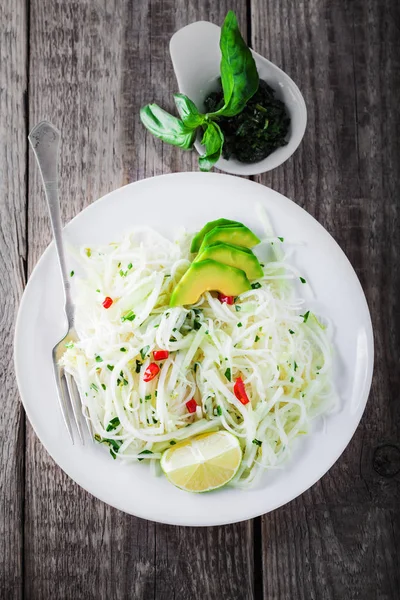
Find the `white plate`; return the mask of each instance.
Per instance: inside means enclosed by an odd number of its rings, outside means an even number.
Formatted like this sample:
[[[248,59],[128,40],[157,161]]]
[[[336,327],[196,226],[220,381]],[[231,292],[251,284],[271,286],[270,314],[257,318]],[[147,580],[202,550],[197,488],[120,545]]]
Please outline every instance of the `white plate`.
[[[339,457],[349,442],[363,413],[369,392],[373,367],[373,334],[367,303],[356,275],[345,255],[325,229],[306,212],[290,200],[270,189],[250,181],[221,174],[181,173],[144,180],[118,189],[87,208],[65,227],[65,238],[68,244],[89,246],[118,239],[127,230],[141,224],[150,225],[169,237],[181,225],[194,232],[207,221],[221,217],[242,221],[257,233],[261,233],[254,206],[261,202],[267,210],[277,235],[285,237],[285,242],[306,242],[295,246],[294,262],[311,284],[317,298],[311,305],[332,320],[335,326],[335,378],[342,405],[337,413],[315,423],[313,432],[296,443],[292,457],[282,470],[266,473],[258,488],[243,491],[227,488],[209,494],[195,495],[178,490],[163,477],[153,477],[145,464],[123,465],[110,459],[110,454],[97,444],[71,445],[58,408],[52,372],[51,350],[64,332],[63,295],[54,246],[50,245],[39,261],[28,283],[20,306],[15,335],[15,362],[19,388],[24,406],[32,426],[49,453],[62,469],[81,486],[104,502],[133,515],[160,522],[183,525],[218,525],[248,519],[275,509],[299,495],[321,478]]]

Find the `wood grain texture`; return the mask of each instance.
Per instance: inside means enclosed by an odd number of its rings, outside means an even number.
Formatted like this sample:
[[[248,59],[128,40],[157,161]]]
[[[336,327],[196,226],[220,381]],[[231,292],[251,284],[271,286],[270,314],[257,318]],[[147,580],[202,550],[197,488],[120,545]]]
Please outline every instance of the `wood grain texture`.
[[[400,408],[398,403],[400,330],[397,296],[400,286],[398,260],[400,237],[398,228],[400,169],[399,118],[396,96],[387,90],[400,90],[400,42],[398,34],[400,15],[398,3],[364,1],[330,2],[275,2],[268,0],[263,3],[252,3],[253,47],[287,71],[301,87],[308,109],[308,128],[301,147],[287,164],[258,179],[292,198],[315,216],[339,242],[354,266],[367,296],[375,331],[375,374],[369,402],[360,426],[343,456],[319,483],[291,504],[263,518],[264,595],[268,600],[311,599],[334,599],[393,600],[400,596],[399,540],[400,524]]]
[[[400,288],[399,249],[400,118],[397,99],[400,86],[400,8],[396,0],[280,0],[193,1],[177,0],[30,0],[30,20],[23,0],[4,0],[0,5],[0,264],[0,400],[3,409],[0,418],[0,597],[5,599],[98,598],[169,600],[175,598],[298,600],[397,600],[400,596],[400,406],[398,401],[400,329],[397,295]],[[12,328],[16,307],[26,278],[51,238],[44,198],[33,156],[29,155],[29,204],[26,216],[27,118],[24,97],[28,79],[29,126],[46,117],[63,130],[62,186],[63,218],[67,221],[97,197],[129,181],[166,172],[197,169],[197,156],[165,145],[147,134],[137,118],[140,105],[153,100],[170,110],[176,85],[168,52],[169,37],[180,27],[201,18],[220,23],[229,8],[235,9],[244,32],[249,14],[253,47],[288,72],[301,87],[308,107],[308,127],[302,146],[286,164],[257,179],[294,199],[312,213],[333,234],[354,265],[369,301],[375,330],[376,368],[370,400],[360,426],[342,458],[318,484],[290,504],[255,521],[225,527],[200,529],[164,526],[127,516],[99,502],[74,484],[50,459],[28,424],[26,435],[26,485],[24,489],[24,426],[12,369]]]
[[[153,100],[171,109],[172,93],[177,90],[168,50],[169,38],[178,28],[200,18],[221,22],[229,6],[223,1],[215,8],[211,2],[187,3],[181,0],[94,3],[88,0],[77,3],[32,0],[30,42],[30,124],[47,117],[63,131],[62,181],[63,217],[68,220],[97,197],[130,181],[161,173],[196,168],[196,156],[164,145],[147,134],[139,120],[139,107]],[[110,508],[88,495],[64,475],[48,456],[28,425],[25,564],[27,598],[101,598],[134,599],[206,598],[212,600],[222,597],[244,599],[253,598],[253,548],[251,523],[206,529],[176,528],[152,523],[133,518]],[[30,155],[29,270],[33,267],[50,238],[48,217],[37,171]],[[245,4],[234,2],[242,22],[246,23]]]
[[[27,80],[27,69],[26,62],[27,48],[25,3],[21,1],[4,0],[0,5],[0,221],[0,406],[0,597],[9,600],[22,598],[23,582],[22,560],[23,542],[24,455],[24,414],[18,397],[13,366],[13,328],[18,304],[25,281],[26,243],[26,115],[25,97]]]

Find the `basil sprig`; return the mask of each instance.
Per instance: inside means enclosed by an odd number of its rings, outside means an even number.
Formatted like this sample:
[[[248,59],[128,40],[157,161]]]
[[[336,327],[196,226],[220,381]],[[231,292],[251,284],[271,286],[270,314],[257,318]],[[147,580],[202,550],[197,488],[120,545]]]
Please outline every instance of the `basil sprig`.
[[[155,104],[150,104],[143,107],[140,112],[141,121],[150,132],[156,137],[167,143],[186,149],[192,149],[198,130],[202,131],[202,144],[205,148],[204,154],[198,158],[201,171],[209,171],[220,158],[224,142],[224,136],[217,122],[220,116],[232,117],[240,113],[258,89],[259,79],[256,66],[251,52],[242,38],[235,13],[229,10],[221,30],[220,43],[222,57],[220,65],[221,79],[224,95],[224,106],[214,113],[201,114],[193,101],[185,95],[180,93],[174,95],[175,103],[180,114],[180,119],[168,113]]]

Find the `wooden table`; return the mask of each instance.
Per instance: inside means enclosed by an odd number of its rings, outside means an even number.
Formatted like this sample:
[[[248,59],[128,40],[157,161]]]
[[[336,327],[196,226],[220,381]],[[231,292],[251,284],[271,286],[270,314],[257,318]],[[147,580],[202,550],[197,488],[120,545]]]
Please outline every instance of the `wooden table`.
[[[399,550],[400,542],[400,400],[399,338],[400,246],[399,199],[400,181],[400,4],[395,0],[153,0],[2,0],[0,4],[0,353],[0,559],[1,565],[0,598],[5,599],[194,599],[341,600],[397,600],[400,596]],[[83,491],[56,466],[33,433],[19,401],[13,369],[13,324],[24,283],[51,238],[46,207],[34,159],[27,146],[28,129],[45,117],[59,126],[64,134],[61,189],[63,219],[68,221],[90,202],[127,182],[171,171],[197,170],[196,156],[164,145],[146,134],[138,118],[139,107],[152,99],[169,109],[176,86],[168,51],[169,38],[179,27],[202,18],[221,24],[228,9],[234,8],[253,48],[283,68],[301,87],[308,109],[308,127],[302,145],[292,158],[276,170],[255,179],[294,199],[316,217],[338,241],[357,271],[368,300],[375,330],[376,367],[370,399],[360,426],[343,456],[324,478],[301,497],[269,515],[236,525],[202,529],[165,526],[134,518],[110,508]]]

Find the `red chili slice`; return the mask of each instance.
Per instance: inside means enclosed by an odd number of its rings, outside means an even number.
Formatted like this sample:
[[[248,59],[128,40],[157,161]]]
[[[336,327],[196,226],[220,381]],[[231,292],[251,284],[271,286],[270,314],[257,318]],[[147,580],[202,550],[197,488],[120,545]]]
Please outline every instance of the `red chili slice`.
[[[192,399],[188,401],[187,400],[186,405],[187,409],[189,413],[194,413],[196,412],[197,404],[195,400],[196,399]]]
[[[153,351],[153,354],[154,360],[158,361],[166,359],[169,357],[169,351],[165,350],[156,350],[158,351]]]
[[[143,379],[146,383],[147,382],[151,381],[159,373],[160,369],[158,365],[154,363],[150,363],[146,369],[144,373]]]
[[[227,296],[221,293],[219,293],[218,298],[219,299],[221,303],[225,303],[229,305],[233,305],[234,303],[234,297],[232,296]]]
[[[245,385],[242,379],[240,377],[236,379],[234,386],[234,393],[237,399],[244,405],[245,405],[250,402],[246,392]]]
[[[106,309],[110,308],[113,303],[113,302],[112,298],[108,297],[106,297],[102,303],[104,308]]]

